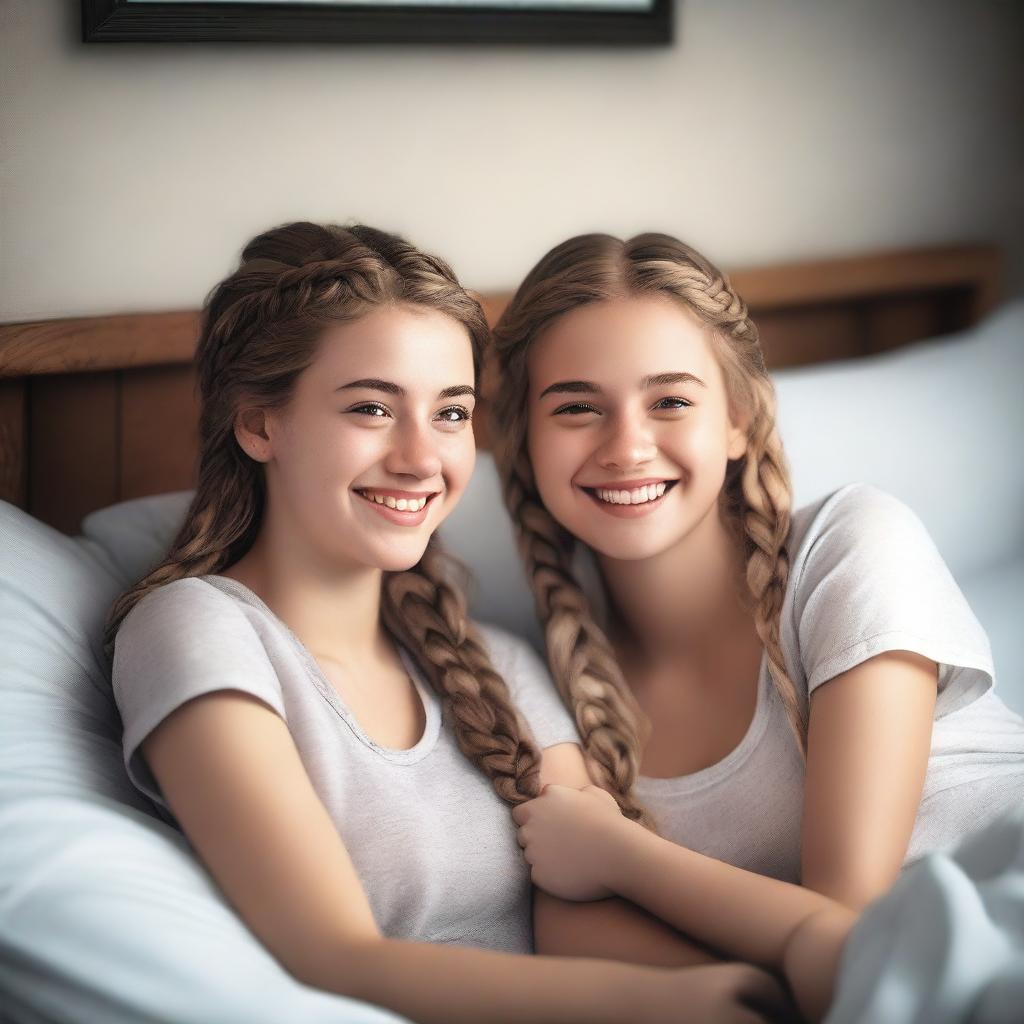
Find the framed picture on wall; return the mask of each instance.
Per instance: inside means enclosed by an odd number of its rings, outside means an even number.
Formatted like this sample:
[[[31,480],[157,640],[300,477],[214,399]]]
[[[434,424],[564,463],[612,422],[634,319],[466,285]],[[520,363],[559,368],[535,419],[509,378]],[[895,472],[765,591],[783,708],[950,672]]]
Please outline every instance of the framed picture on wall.
[[[174,0],[82,0],[84,42],[308,42],[417,44],[456,43],[636,46],[666,44],[672,42],[672,0],[382,0]]]

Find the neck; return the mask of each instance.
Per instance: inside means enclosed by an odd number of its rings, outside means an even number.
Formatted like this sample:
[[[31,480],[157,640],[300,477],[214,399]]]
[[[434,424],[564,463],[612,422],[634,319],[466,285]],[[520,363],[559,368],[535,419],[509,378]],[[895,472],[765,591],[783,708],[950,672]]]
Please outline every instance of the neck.
[[[616,646],[629,652],[631,657],[648,664],[685,655],[691,658],[720,645],[725,638],[750,631],[751,615],[747,601],[743,553],[715,507],[693,530],[674,547],[650,558],[626,561],[599,556],[599,562],[612,608],[612,632]]]
[[[268,516],[252,548],[225,573],[252,589],[315,656],[329,658],[343,666],[365,665],[367,661],[386,660],[392,646],[380,616],[382,570],[364,565],[332,563],[305,544],[291,531],[285,535]]]

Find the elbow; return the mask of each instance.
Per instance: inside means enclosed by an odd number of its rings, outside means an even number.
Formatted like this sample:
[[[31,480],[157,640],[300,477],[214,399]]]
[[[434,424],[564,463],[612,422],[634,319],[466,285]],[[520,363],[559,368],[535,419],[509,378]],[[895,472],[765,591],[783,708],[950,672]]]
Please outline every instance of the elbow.
[[[806,1020],[816,1022],[824,1019],[831,1005],[841,957],[848,936],[857,918],[856,914],[842,907],[835,907],[812,912],[795,927],[785,942],[782,957],[782,967],[800,1011]]]
[[[816,883],[805,882],[805,886],[858,915],[871,903],[886,892],[891,884],[892,880],[846,879],[822,880]]]
[[[862,864],[855,870],[849,869],[818,872],[804,870],[803,886],[858,914],[864,910],[868,905],[888,891],[896,879],[898,872],[880,866],[871,871]]]

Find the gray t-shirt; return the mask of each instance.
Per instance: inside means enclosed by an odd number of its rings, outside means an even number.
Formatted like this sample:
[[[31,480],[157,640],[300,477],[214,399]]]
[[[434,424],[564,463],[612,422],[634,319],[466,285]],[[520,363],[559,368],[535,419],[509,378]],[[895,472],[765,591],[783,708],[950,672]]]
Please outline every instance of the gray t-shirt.
[[[939,663],[939,687],[926,781],[906,861],[954,842],[1024,799],[1024,721],[995,697],[992,659],[987,638],[918,517],[900,501],[870,486],[855,483],[794,514],[790,537],[791,569],[781,619],[781,637],[786,665],[804,702],[817,686],[873,656],[896,649],[915,652]],[[755,714],[741,743],[719,763],[692,774],[670,779],[640,778],[636,790],[666,838],[731,864],[788,881],[799,883],[804,764],[763,658]]]
[[[131,780],[173,820],[140,750],[141,741],[174,709],[202,694],[231,688],[255,695],[285,720],[314,787],[334,821],[359,874],[382,934],[394,938],[477,946],[514,952],[532,952],[529,869],[521,856],[509,807],[496,795],[489,781],[459,750],[440,701],[405,650],[400,654],[423,702],[426,724],[422,738],[409,750],[388,749],[370,740],[301,642],[250,589],[224,576],[206,576],[175,581],[150,593],[128,614],[117,635],[113,667],[113,690],[124,724],[124,758]],[[523,642],[493,627],[480,629],[495,665],[509,686],[516,704],[540,748],[577,740],[575,729],[536,654]]]

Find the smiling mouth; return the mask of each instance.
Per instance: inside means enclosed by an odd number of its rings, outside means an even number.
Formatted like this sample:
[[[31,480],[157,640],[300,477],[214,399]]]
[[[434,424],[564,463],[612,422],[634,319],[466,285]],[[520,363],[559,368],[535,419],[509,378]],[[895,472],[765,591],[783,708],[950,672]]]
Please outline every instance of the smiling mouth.
[[[423,510],[429,502],[435,498],[439,492],[415,495],[411,494],[400,496],[390,492],[365,489],[355,489],[355,493],[372,504],[379,505],[398,512],[404,512],[413,515]]]
[[[629,489],[621,489],[601,487],[581,487],[594,501],[603,506],[652,506],[659,503],[664,496],[677,484],[679,480],[664,480],[659,482]]]

